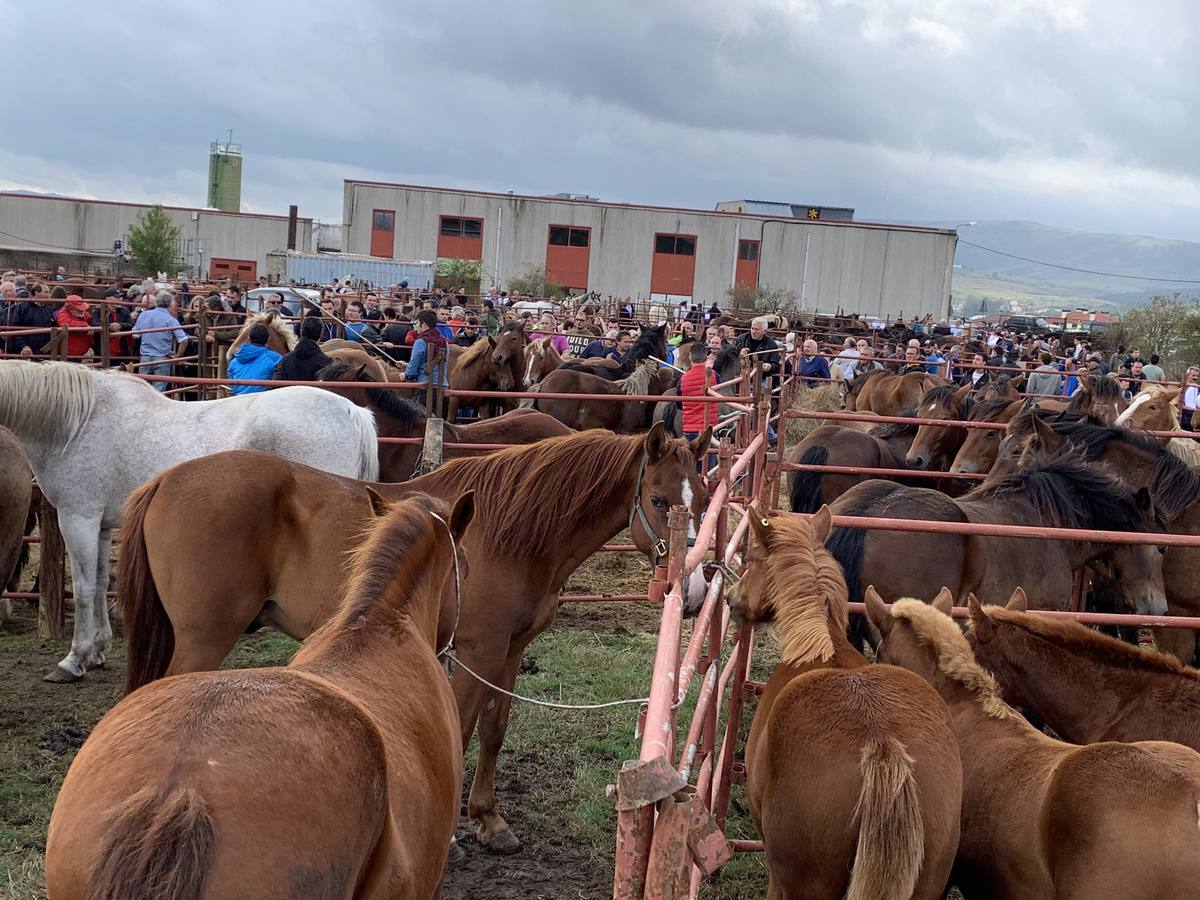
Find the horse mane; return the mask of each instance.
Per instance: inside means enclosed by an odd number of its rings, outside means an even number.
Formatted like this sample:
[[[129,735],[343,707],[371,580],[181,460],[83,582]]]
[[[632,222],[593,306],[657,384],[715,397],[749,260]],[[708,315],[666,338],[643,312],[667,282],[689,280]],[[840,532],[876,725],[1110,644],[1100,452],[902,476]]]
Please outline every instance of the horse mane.
[[[835,627],[845,631],[849,620],[848,589],[841,567],[823,545],[813,546],[811,528],[806,520],[792,516],[771,517],[769,526],[779,537],[768,554],[765,584],[779,632],[781,662],[793,665],[829,660],[836,654],[828,620],[833,617]]]
[[[272,310],[251,315],[247,319],[227,352],[228,357],[232,357],[237,351],[249,338],[249,328],[256,324],[263,324],[272,332],[283,341],[288,351],[294,350],[298,340],[294,332],[278,312]]]
[[[1078,391],[1071,397],[1066,410],[1073,412],[1083,412],[1087,403],[1087,396],[1089,391],[1096,400],[1106,401],[1119,399],[1123,395],[1118,381],[1108,375],[1091,378],[1085,385],[1085,390]]]
[[[983,613],[991,620],[1012,626],[1067,651],[1086,656],[1096,661],[1120,667],[1183,676],[1200,683],[1200,670],[1185,666],[1172,656],[1123,641],[1100,633],[1069,619],[1063,620],[1008,609],[1002,606],[983,606]]]
[[[890,608],[891,615],[910,624],[918,640],[934,651],[937,667],[941,673],[957,682],[974,694],[985,714],[991,718],[1020,720],[1021,716],[1000,698],[995,678],[978,664],[962,632],[952,619],[928,604],[916,599],[906,598],[893,603]]]
[[[1176,455],[1161,446],[1154,437],[1123,427],[1101,425],[1087,417],[1061,415],[1043,418],[1051,429],[1087,461],[1094,461],[1100,458],[1109,444],[1115,440],[1149,456],[1154,462],[1151,478],[1151,489],[1156,509],[1169,520],[1179,515],[1190,505],[1200,500],[1200,475]],[[1010,425],[1013,434],[1023,438],[1032,433],[1035,420],[1031,414],[1017,416]]]
[[[966,500],[1004,500],[1017,495],[1024,496],[1036,510],[1041,524],[1053,527],[1126,531],[1143,531],[1144,515],[1134,506],[1129,489],[1101,467],[1090,466],[1069,445],[1040,463],[1032,470],[1003,476],[990,483],[985,483],[961,499]]]
[[[491,349],[489,341],[485,337],[478,340],[467,348],[458,357],[456,361],[456,366],[460,368],[465,368],[470,366],[487,356]]]
[[[857,397],[861,392],[866,384],[875,378],[887,374],[894,374],[889,372],[885,369],[872,369],[862,376],[855,377],[851,384],[848,394]]]
[[[660,349],[660,345],[663,341],[662,332],[656,327],[641,330],[634,343],[621,360],[623,366],[628,368],[652,356],[661,356],[665,354]]]
[[[885,440],[902,436],[915,436],[919,426],[907,423],[884,423],[877,425],[873,425],[868,429],[869,433],[880,439]],[[913,418],[918,416],[919,401],[908,405],[898,413],[898,417]],[[860,380],[856,378],[855,384]]]
[[[967,417],[968,421],[991,422],[1000,422],[1000,417],[1012,404],[1022,402],[1004,398],[998,398],[984,401],[977,401],[970,410]]]
[[[410,430],[418,424],[425,415],[424,409],[413,401],[401,396],[395,390],[380,388],[366,388],[365,393],[367,400],[386,414],[398,420],[403,427]],[[338,377],[356,367],[347,360],[336,358],[317,372],[315,378],[319,381],[337,382]],[[374,380],[364,374],[364,380]]]
[[[616,435],[606,430],[594,429],[544,440],[529,445],[512,447],[484,455],[450,460],[432,473],[413,482],[418,486],[427,480],[450,489],[476,490],[476,511],[471,531],[489,551],[533,558],[544,556],[567,537],[588,526],[600,511],[631,504],[622,484],[644,449],[645,435]],[[683,464],[695,465],[686,443],[678,438],[667,441],[667,453],[674,453]]]
[[[126,373],[114,371],[97,371],[76,363],[55,361],[39,362],[20,360],[6,360],[0,363],[0,423],[20,435],[26,435],[33,439],[69,443],[75,438],[91,416],[95,407],[95,378],[100,377],[124,380],[154,391],[147,382]]]
[[[656,373],[657,365],[652,362],[640,362],[631,374],[615,382],[615,384],[620,385],[623,392],[628,395],[646,395],[650,389],[650,382]]]
[[[918,403],[916,408],[920,409],[930,404],[935,404],[940,408],[950,410],[960,387],[952,384],[939,384],[927,389]],[[969,416],[975,402],[969,394],[963,402],[962,411]]]
[[[416,494],[390,504],[385,515],[372,519],[358,547],[350,554],[348,569],[350,573],[342,605],[331,630],[339,631],[367,615],[389,598],[409,598],[418,588],[419,582],[427,576],[430,553],[424,542],[436,535],[440,524],[435,524],[430,515],[435,514],[448,522],[450,510],[444,501],[425,494]],[[407,603],[388,603],[388,611],[399,619],[408,618]],[[398,582],[394,591],[388,588]]]

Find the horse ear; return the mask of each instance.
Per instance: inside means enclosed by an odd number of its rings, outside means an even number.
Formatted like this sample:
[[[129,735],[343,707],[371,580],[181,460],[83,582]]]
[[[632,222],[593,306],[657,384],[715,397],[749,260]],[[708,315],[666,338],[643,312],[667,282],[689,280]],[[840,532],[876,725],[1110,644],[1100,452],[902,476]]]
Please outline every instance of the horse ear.
[[[947,616],[951,615],[954,599],[948,587],[943,586],[932,602],[933,607]]]
[[[870,622],[885,638],[894,624],[894,620],[888,608],[872,584],[868,585],[864,594],[865,609]]]
[[[475,490],[469,490],[459,496],[455,502],[450,515],[449,524],[451,532],[456,541],[460,540],[475,515]]]
[[[367,374],[367,366],[365,363],[360,365],[354,374],[352,380],[358,382],[371,380]]]
[[[970,381],[969,381],[956,391],[954,393],[954,398],[955,404],[961,406],[966,400],[970,394],[973,386]]]
[[[1152,499],[1147,487],[1143,486],[1137,490],[1134,496],[1134,502],[1135,506],[1141,513],[1145,514],[1150,512],[1152,508]]]
[[[1181,387],[1161,392],[1161,397],[1167,401],[1168,405],[1173,404],[1177,400],[1180,395],[1182,389]]]
[[[495,349],[497,343],[496,339],[492,336],[487,336],[486,339],[491,349]]]
[[[809,524],[817,543],[823,546],[828,538],[832,528],[832,516],[830,508],[827,504],[823,504],[819,510],[809,519]]]
[[[972,592],[968,594],[967,603],[969,616],[973,624],[977,627],[989,621],[983,610],[982,605],[976,596]]]
[[[1034,430],[1031,437],[1031,441],[1034,447],[1043,451],[1051,451],[1058,443],[1057,436],[1051,426],[1040,417],[1035,415],[1033,419],[1034,425]]]
[[[377,517],[381,517],[387,514],[389,506],[388,501],[374,488],[368,486],[366,489],[373,515]]]
[[[1094,376],[1089,373],[1079,373],[1077,376],[1078,381],[1084,391],[1090,392],[1092,391],[1095,379]]]
[[[646,435],[644,442],[644,451],[650,463],[656,463],[664,457],[668,448],[668,440],[663,422],[661,420],[654,423]]]
[[[769,519],[760,512],[755,504],[752,504],[747,513],[750,519],[751,528],[755,533],[760,543],[765,547],[769,547],[771,543],[772,532]]]
[[[1028,609],[1028,601],[1027,596],[1022,587],[1017,586],[1012,593],[1006,605],[1006,609],[1019,612],[1026,612]]]
[[[694,440],[689,443],[689,450],[697,460],[701,459],[709,449],[711,443],[712,433],[712,426],[708,426],[705,430],[698,435]]]

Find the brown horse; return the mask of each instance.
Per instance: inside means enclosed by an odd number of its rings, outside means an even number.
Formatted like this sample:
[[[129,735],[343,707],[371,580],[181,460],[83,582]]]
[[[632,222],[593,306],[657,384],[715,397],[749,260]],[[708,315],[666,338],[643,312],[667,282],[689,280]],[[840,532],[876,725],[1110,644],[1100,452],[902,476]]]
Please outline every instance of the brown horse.
[[[1180,431],[1178,400],[1181,388],[1169,389],[1156,385],[1146,385],[1133,399],[1128,407],[1117,418],[1113,424],[1134,430],[1155,431]],[[1173,438],[1161,437],[1156,439],[1191,467],[1200,466],[1200,441],[1189,438]]]
[[[1068,411],[1090,416],[1097,422],[1104,425],[1113,425],[1128,405],[1120,386],[1115,377],[1111,375],[1098,377],[1082,374],[1079,377],[1080,388],[1070,399],[1067,406]]]
[[[464,425],[443,424],[442,442],[453,444],[530,444],[546,438],[570,434],[571,430],[550,416],[529,409],[520,409],[480,422]],[[380,438],[424,437],[428,421],[424,409],[392,389],[376,388],[331,388],[333,391],[372,411]],[[379,453],[381,482],[404,482],[412,477],[421,459],[422,444],[381,443]],[[317,373],[317,380],[335,383],[373,381],[363,366],[356,367],[340,360],[336,360]],[[443,459],[475,455],[489,451],[447,446],[443,451]]]
[[[602,428],[621,433],[633,433],[645,430],[650,424],[654,404],[648,401],[549,399],[533,399],[533,408],[550,415],[567,426],[580,430]],[[609,381],[575,369],[559,368],[549,374],[540,384],[540,391],[548,393],[604,394],[618,397],[625,395],[659,395],[674,385],[670,370],[660,369],[655,362],[640,363],[632,375],[618,381]]]
[[[966,434],[949,468],[949,472],[982,474],[990,471],[996,459],[1000,444],[1006,433],[1004,426],[992,430],[976,429],[963,429]],[[1024,407],[1024,400],[1002,398],[977,402],[967,416],[967,421],[996,423],[997,427],[1007,425]]]
[[[768,898],[802,897],[857,900],[942,899],[958,844],[961,795],[961,762],[946,706],[926,682],[902,669],[871,664],[846,640],[847,592],[841,570],[823,546],[831,525],[829,509],[823,506],[810,522],[791,516],[764,518],[754,509],[746,572],[729,604],[734,617],[747,624],[777,621],[782,656],[759,700],[746,748],[747,794],[753,818],[764,840],[768,871]]]
[[[963,762],[962,832],[952,881],[970,898],[1014,900],[1120,900],[1195,896],[1200,879],[1200,834],[1196,816],[1200,805],[1200,753],[1175,743],[1154,741],[1131,744],[1107,742],[1081,747],[1044,736],[1001,700],[992,677],[976,662],[959,628],[949,616],[953,596],[945,587],[932,605],[907,598],[887,608],[872,590],[867,593],[867,614],[883,636],[877,659],[907,668],[929,681],[949,706]]]
[[[925,373],[911,373],[903,375],[877,370],[855,379],[846,398],[846,409],[863,412],[874,412],[880,415],[901,415],[906,408],[917,403],[929,388],[947,384],[943,378]]]
[[[33,476],[24,447],[7,428],[0,427],[0,590],[8,584],[27,556],[27,546],[23,539],[26,534],[31,505]],[[12,619],[11,601],[5,598],[0,603],[0,623]]]
[[[527,390],[544,381],[549,375],[560,367],[563,361],[561,356],[552,344],[553,336],[548,336],[529,341],[524,350],[524,371],[522,377],[523,390]]]
[[[457,612],[458,547],[474,511],[469,492],[450,510],[443,501],[419,495],[397,504],[371,527],[350,563],[344,599],[331,605],[331,617],[303,646],[288,667],[195,673],[156,682],[126,697],[99,722],[70,767],[51,817],[45,857],[48,893],[57,900],[139,898],[344,897],[348,898],[437,897],[458,815],[462,748],[452,692],[437,654],[451,640]],[[109,813],[114,793],[120,804]]]
[[[789,462],[800,464],[905,469],[905,456],[916,432],[915,426],[892,424],[876,425],[865,431],[838,423],[821,425],[805,436],[789,454]],[[792,471],[790,475],[789,497],[791,512],[813,513],[823,504],[831,503],[855,485],[874,477],[870,475],[839,474],[816,471]]]
[[[1026,414],[1013,418],[992,471],[1014,471],[1037,465],[1040,460],[1056,454],[1069,453],[1092,465],[1103,464],[1132,488],[1148,489],[1156,512],[1166,524],[1158,529],[1178,534],[1200,535],[1200,475],[1151,437],[1120,427],[1095,426],[1086,420],[1050,418]],[[1195,576],[1200,567],[1200,548],[1168,547],[1162,561],[1164,586],[1170,615],[1200,616],[1200,581]],[[1156,645],[1187,665],[1196,659],[1198,643],[1195,631],[1177,628],[1155,629]]]
[[[333,361],[340,361],[362,373],[364,380],[380,382],[399,381],[399,370],[385,364],[382,360],[363,349],[361,345],[345,346],[354,342],[337,339],[321,343],[321,351]]]
[[[496,362],[500,339],[511,343],[524,338],[519,326],[512,326],[499,337],[486,336],[465,349],[454,347],[451,351],[451,363],[448,378],[450,388],[456,390],[509,392],[513,390],[518,383],[514,376],[510,355],[506,352],[500,354],[505,362]],[[447,422],[455,422],[461,405],[475,408],[477,418],[484,419],[500,414],[508,408],[505,403],[485,398],[460,398],[452,395],[448,400]]]
[[[259,324],[266,325],[269,335],[267,347],[283,356],[294,349],[298,339],[289,322],[278,311],[273,310],[249,316],[231,343],[227,352],[227,358],[232,358],[244,343],[249,342],[249,332],[252,326]]]
[[[696,471],[696,461],[709,446],[710,432],[702,433],[692,445],[665,437],[660,424],[644,435],[626,437],[595,430],[450,462],[430,474],[401,485],[374,484],[338,478],[255,451],[215,454],[166,471],[130,495],[117,584],[125,608],[130,690],[163,675],[216,668],[245,630],[254,624],[274,626],[303,639],[329,617],[345,575],[344,561],[378,497],[397,498],[421,492],[452,498],[468,488],[476,490],[477,516],[464,544],[472,567],[463,584],[462,616],[457,638],[458,658],[480,676],[508,691],[513,689],[525,646],[554,621],[560,590],[579,564],[627,526],[634,544],[656,559],[667,531],[666,513],[673,504],[691,508],[691,528],[696,528],[708,497]],[[492,692],[462,670],[453,678],[465,745],[479,724],[480,754],[467,809],[480,824],[480,842],[503,853],[520,846],[494,805],[495,762],[507,725],[510,697]],[[706,585],[698,569],[688,581],[688,608],[698,609]]]
[[[906,462],[909,468],[920,470],[947,470],[963,441],[967,429],[955,427],[920,425],[906,456]],[[917,404],[915,414],[918,418],[945,420],[964,420],[973,408],[970,384],[957,388],[952,385],[943,384],[926,390]]]
[[[1200,751],[1200,671],[1183,666],[1173,657],[1106,636],[1076,622],[1029,614],[1024,591],[1017,589],[1006,606],[981,606],[972,593],[968,599],[972,627],[967,636],[977,660],[995,676],[1006,701],[1035,713],[1063,739],[1076,744],[1112,741],[1170,740]]]
[[[862,598],[861,587],[873,582],[885,597],[896,598],[918,594],[931,566],[936,566],[939,578],[950,587],[961,606],[969,593],[1007,596],[1016,586],[1025,586],[1037,608],[1062,609],[1070,603],[1073,570],[1094,562],[1103,562],[1126,599],[1142,614],[1166,611],[1161,554],[1153,545],[1121,545],[1086,541],[1034,540],[999,536],[835,528],[828,545],[846,573],[852,600]],[[992,478],[962,497],[952,498],[928,488],[912,488],[877,479],[855,486],[831,505],[835,515],[916,519],[938,521],[1136,531],[1158,526],[1148,491],[1135,492],[1096,467],[1090,467],[1068,452],[1038,462],[1030,470]]]

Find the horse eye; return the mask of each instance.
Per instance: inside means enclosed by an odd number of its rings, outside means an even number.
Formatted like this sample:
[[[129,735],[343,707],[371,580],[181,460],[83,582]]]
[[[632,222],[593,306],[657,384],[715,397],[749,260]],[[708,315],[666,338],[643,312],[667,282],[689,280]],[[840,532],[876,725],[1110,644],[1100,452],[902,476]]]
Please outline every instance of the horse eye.
[[[990,439],[994,439],[998,436],[998,432],[994,431],[989,431],[986,436]]]
[[[1157,547],[1158,551],[1161,555],[1165,555],[1167,551],[1167,547],[1165,546],[1161,546],[1161,545]]]
[[[651,501],[652,504],[655,508],[665,510],[668,508],[668,502],[665,497],[657,496],[652,496]]]

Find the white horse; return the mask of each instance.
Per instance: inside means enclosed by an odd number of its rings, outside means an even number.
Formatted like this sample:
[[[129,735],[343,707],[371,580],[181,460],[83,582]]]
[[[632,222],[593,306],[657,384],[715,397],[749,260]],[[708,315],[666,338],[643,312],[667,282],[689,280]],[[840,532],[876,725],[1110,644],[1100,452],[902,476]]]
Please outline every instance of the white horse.
[[[174,402],[134,375],[96,370],[73,363],[2,361],[0,365],[0,421],[23,443],[40,488],[57,510],[58,521],[70,557],[75,610],[73,642],[69,654],[46,677],[47,682],[72,682],[103,663],[111,635],[106,598],[112,530],[120,525],[125,499],[132,490],[165,469],[194,458],[229,449],[246,448],[270,452],[337,474],[370,481],[378,477],[377,433],[371,412],[338,395],[311,387],[290,387],[207,402]]]

